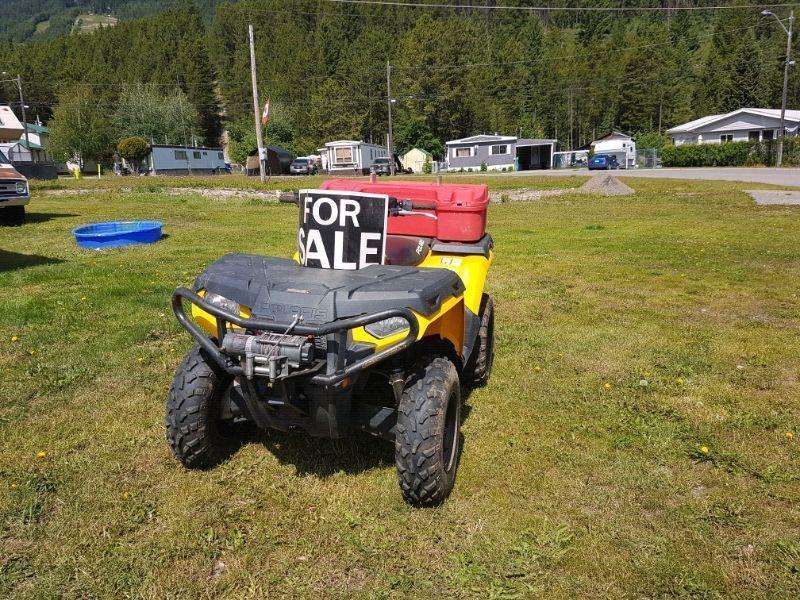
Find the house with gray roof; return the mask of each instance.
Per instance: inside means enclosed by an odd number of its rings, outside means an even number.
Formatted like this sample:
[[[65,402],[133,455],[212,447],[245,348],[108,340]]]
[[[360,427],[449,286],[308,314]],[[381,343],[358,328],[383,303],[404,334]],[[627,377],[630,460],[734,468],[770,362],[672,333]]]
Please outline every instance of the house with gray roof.
[[[548,169],[552,167],[552,158],[556,143],[555,139],[524,139],[514,136],[490,135],[482,134],[446,142],[445,147],[446,151],[445,162],[448,171],[480,171],[485,164],[487,170],[521,170]]]
[[[694,144],[715,144],[732,141],[767,141],[777,138],[780,125],[780,109],[742,108],[728,113],[708,116],[691,121],[667,130],[666,134],[670,137],[673,145]],[[785,110],[785,129],[787,137],[798,135],[800,128],[800,110]]]

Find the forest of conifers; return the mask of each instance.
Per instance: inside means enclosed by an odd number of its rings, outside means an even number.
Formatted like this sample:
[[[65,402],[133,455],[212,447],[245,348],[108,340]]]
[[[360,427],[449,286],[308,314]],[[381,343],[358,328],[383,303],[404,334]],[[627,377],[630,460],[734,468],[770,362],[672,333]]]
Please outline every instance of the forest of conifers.
[[[10,75],[22,75],[29,112],[47,122],[57,104],[77,89],[90,90],[96,112],[112,112],[122,91],[137,83],[150,83],[167,92],[179,86],[200,114],[199,133],[208,145],[216,145],[224,127],[250,127],[253,121],[247,25],[254,24],[260,96],[271,98],[273,115],[289,128],[282,141],[297,152],[310,151],[330,139],[350,138],[383,141],[387,130],[387,61],[391,62],[395,122],[398,129],[415,122],[441,141],[482,132],[491,132],[558,139],[562,148],[579,147],[611,128],[639,135],[659,132],[693,118],[746,106],[779,107],[786,36],[775,21],[760,16],[760,8],[677,10],[681,6],[701,5],[675,1],[674,10],[610,12],[485,10],[479,7],[454,9],[330,2],[326,0],[251,0],[217,5],[213,17],[191,2],[182,2],[163,13],[85,34],[64,35],[48,41],[21,43],[5,42],[0,49],[0,64]],[[789,83],[789,108],[797,108],[800,98],[800,73],[794,72]],[[669,6],[672,2],[626,1],[625,7]],[[6,83],[0,99],[14,105],[16,89]],[[490,4],[542,6],[532,0],[505,0]],[[601,0],[580,6],[623,6],[613,0]],[[578,6],[576,2],[559,0],[550,6]],[[788,8],[772,7],[782,17]]]

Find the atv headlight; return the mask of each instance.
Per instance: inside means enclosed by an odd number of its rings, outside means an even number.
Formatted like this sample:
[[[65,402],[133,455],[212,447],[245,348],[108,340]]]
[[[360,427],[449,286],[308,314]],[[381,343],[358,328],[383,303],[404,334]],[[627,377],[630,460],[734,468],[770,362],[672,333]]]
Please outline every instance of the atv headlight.
[[[26,193],[27,191],[27,185],[25,181],[17,181],[16,184],[16,193],[22,195]]]
[[[204,297],[206,301],[219,308],[236,315],[240,314],[240,307],[239,303],[224,297],[218,294],[207,292]]]
[[[371,335],[377,338],[386,338],[409,329],[409,323],[404,317],[391,317],[390,318],[379,321],[365,326],[365,330]]]

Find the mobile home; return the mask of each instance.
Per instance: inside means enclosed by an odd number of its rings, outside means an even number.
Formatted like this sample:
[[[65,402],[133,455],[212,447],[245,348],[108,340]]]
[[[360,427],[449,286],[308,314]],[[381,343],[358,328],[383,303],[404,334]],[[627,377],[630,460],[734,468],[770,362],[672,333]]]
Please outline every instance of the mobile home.
[[[189,146],[152,145],[149,160],[149,164],[152,174],[160,174],[179,175],[203,173],[214,173],[223,171],[226,166],[222,148],[213,148]]]
[[[370,173],[370,169],[375,159],[389,156],[385,147],[360,141],[344,140],[327,142],[324,148],[320,149],[324,154],[322,162],[326,167],[327,172],[333,174],[361,174],[365,175]]]
[[[446,142],[446,166],[448,171],[478,171],[483,169],[490,170],[519,170],[550,169],[552,165],[552,157],[557,141],[553,139],[522,139],[515,136],[496,135],[478,135]]]
[[[636,167],[636,143],[633,137],[617,131],[613,131],[591,142],[590,146],[593,150],[593,155],[602,154],[615,155],[621,168],[627,169]]]

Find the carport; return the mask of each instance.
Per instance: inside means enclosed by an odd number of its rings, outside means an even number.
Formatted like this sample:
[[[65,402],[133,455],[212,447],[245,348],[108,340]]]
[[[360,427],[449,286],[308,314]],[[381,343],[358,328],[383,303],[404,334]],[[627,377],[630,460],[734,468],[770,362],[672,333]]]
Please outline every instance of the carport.
[[[552,159],[556,141],[555,139],[519,139],[516,144],[516,170],[523,171],[527,170],[548,169],[552,168]]]

